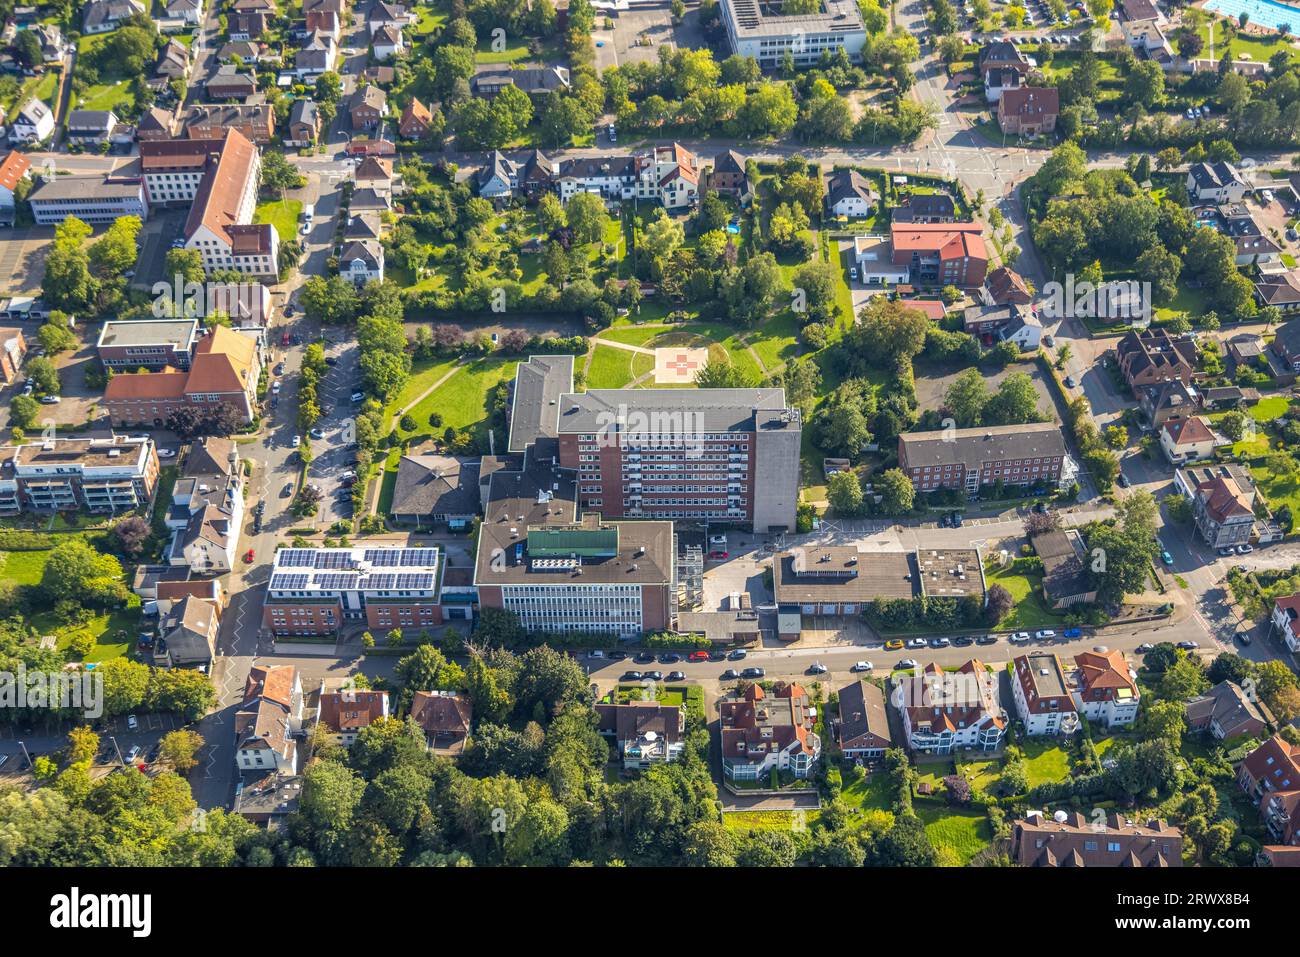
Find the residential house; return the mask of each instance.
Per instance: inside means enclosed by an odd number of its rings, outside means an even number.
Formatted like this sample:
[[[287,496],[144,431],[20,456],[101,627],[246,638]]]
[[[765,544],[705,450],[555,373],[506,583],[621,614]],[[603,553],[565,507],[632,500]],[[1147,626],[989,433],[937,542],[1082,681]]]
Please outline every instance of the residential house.
[[[244,519],[243,465],[234,442],[228,439],[209,437],[194,442],[187,455],[181,472],[173,486],[171,505],[165,517],[165,524],[173,533],[166,553],[168,564],[188,566],[197,574],[212,575],[228,573],[236,567],[239,532]]]
[[[302,147],[315,145],[321,131],[321,119],[317,104],[311,98],[301,98],[294,101],[289,112],[287,145]]]
[[[1061,661],[1056,654],[1043,651],[1015,657],[1012,662],[1011,688],[1018,716],[1024,726],[1024,733],[1030,736],[1051,735],[1071,735],[1080,728],[1078,716]]]
[[[343,235],[344,241],[359,240],[380,240],[383,229],[379,215],[373,212],[363,212],[354,215],[350,215]]]
[[[633,701],[624,703],[596,703],[594,707],[598,720],[597,731],[613,741],[615,755],[621,757],[623,770],[644,770],[654,765],[679,760],[685,752],[686,715],[684,706],[661,705],[652,701]]]
[[[1203,418],[1194,415],[1186,417],[1169,417],[1160,428],[1160,445],[1167,459],[1175,466],[1182,465],[1188,462],[1211,457],[1216,446],[1222,443],[1211,430]]]
[[[396,69],[389,65],[376,64],[366,67],[361,73],[361,80],[386,88],[396,81]]]
[[[1300,626],[1296,625],[1300,618],[1300,592],[1289,596],[1275,598],[1271,619],[1272,623],[1291,652],[1300,652]]]
[[[70,46],[64,37],[59,25],[52,23],[40,23],[27,28],[37,39],[41,45],[42,61],[46,64],[60,63],[68,51]]]
[[[914,751],[947,754],[963,749],[990,751],[1000,747],[1008,725],[1008,717],[1001,704],[997,677],[979,659],[971,659],[953,673],[932,662],[920,672],[894,680],[891,702],[900,714],[908,744]]]
[[[312,33],[295,55],[293,68],[295,76],[304,81],[311,81],[334,69],[338,59],[339,47],[334,38],[327,33],[318,30]]]
[[[1269,237],[1248,209],[1242,203],[1222,204],[1218,209],[1222,232],[1234,240],[1236,248],[1235,264],[1239,266],[1260,265],[1280,262],[1281,247]]]
[[[331,9],[319,8],[308,11],[305,15],[304,26],[306,37],[318,32],[330,37],[337,45],[342,36],[340,13]]]
[[[68,115],[65,137],[69,142],[85,146],[98,146],[108,142],[119,122],[118,117],[111,111],[85,110],[71,110]]]
[[[570,86],[570,73],[568,68],[560,66],[519,65],[511,67],[488,66],[479,68],[471,80],[472,91],[477,96],[491,98],[507,86],[515,86],[536,101],[540,101],[551,93],[567,90]]]
[[[876,685],[864,680],[855,680],[840,690],[837,727],[838,745],[845,759],[857,761],[875,761],[883,758],[885,750],[893,746],[883,691]]]
[[[388,691],[351,688],[326,691],[323,684],[318,703],[317,723],[329,731],[329,739],[338,746],[349,747],[355,741],[359,732],[373,723],[390,717]]]
[[[453,531],[464,530],[482,513],[482,496],[480,490],[480,463],[476,460],[433,454],[407,454],[400,457],[390,510],[393,520],[428,529],[444,523]]]
[[[191,65],[190,48],[176,40],[169,40],[164,46],[155,65],[154,74],[155,78],[166,80],[181,79],[188,77]]]
[[[1255,368],[1259,366],[1264,357],[1265,346],[1262,339],[1258,335],[1242,333],[1230,338],[1225,345],[1227,354],[1235,367]]]
[[[1000,129],[1005,135],[1036,136],[1053,133],[1060,110],[1060,100],[1059,91],[1053,87],[1046,88],[1024,86],[1006,91],[998,99],[997,117]]]
[[[165,4],[165,10],[168,18],[181,20],[192,26],[199,26],[203,20],[204,8],[204,0],[168,0]]]
[[[359,288],[370,282],[382,282],[384,274],[384,250],[380,243],[362,240],[349,243],[339,257],[339,273]]]
[[[349,101],[349,114],[353,129],[360,130],[372,129],[378,125],[387,111],[387,94],[377,87],[368,84],[356,90]]]
[[[1028,305],[1034,300],[1027,283],[1016,271],[1006,266],[1000,266],[990,272],[986,278],[982,298],[989,305]]]
[[[1207,203],[1217,205],[1241,202],[1247,189],[1247,185],[1237,169],[1233,164],[1223,161],[1192,163],[1186,178],[1186,186],[1190,199],[1194,205]]]
[[[82,32],[88,34],[104,33],[117,29],[123,21],[146,12],[144,5],[138,0],[89,0],[84,9],[82,25]]]
[[[427,747],[432,751],[450,755],[458,755],[463,752],[472,724],[472,707],[469,698],[462,693],[449,691],[416,691],[412,700],[410,716],[425,734]]]
[[[1270,366],[1275,369],[1275,376],[1279,374],[1290,376],[1294,382],[1294,376],[1300,372],[1300,320],[1291,320],[1276,328],[1270,348],[1277,361],[1270,359]]]
[[[1197,531],[1208,544],[1217,549],[1232,548],[1249,542],[1255,527],[1254,503],[1256,492],[1248,476],[1229,472],[1230,466],[1216,466],[1197,472],[1188,469],[1189,476],[1183,478],[1183,483],[1193,482],[1191,498],[1194,523]],[[1176,479],[1183,476],[1181,469]]]
[[[954,199],[946,193],[910,193],[903,198],[899,205],[891,210],[892,221],[902,223],[953,223],[957,221],[957,211]]]
[[[863,218],[870,216],[878,199],[874,191],[870,180],[855,169],[836,169],[827,176],[825,191],[825,204],[829,214],[834,217]]]
[[[1240,787],[1259,808],[1264,825],[1274,839],[1282,846],[1300,846],[1300,745],[1291,744],[1279,735],[1274,735],[1248,754],[1238,767],[1237,780]]]
[[[405,27],[413,23],[416,17],[403,6],[399,4],[390,4],[381,0],[372,5],[366,17],[366,24],[368,31],[372,37],[384,28],[390,28],[399,32]]]
[[[262,104],[200,105],[185,107],[181,114],[180,123],[186,139],[202,139],[225,140],[228,130],[233,130],[259,147],[267,145],[274,134],[275,124],[273,108],[268,104]]]
[[[1300,282],[1291,270],[1275,275],[1262,275],[1254,282],[1254,297],[1260,306],[1276,306],[1285,316],[1300,311]]]
[[[1265,733],[1270,723],[1262,704],[1255,700],[1253,693],[1249,693],[1234,681],[1224,680],[1215,685],[1205,694],[1188,701],[1185,706],[1185,713],[1188,730],[1194,732],[1209,731],[1216,740],[1229,740],[1240,737],[1257,737]]]
[[[295,772],[297,759],[295,734],[301,727],[303,704],[302,689],[297,669],[290,665],[269,666],[254,665],[248,675],[243,701],[235,715],[236,765],[240,773],[273,771],[290,774]]]
[[[168,667],[209,665],[214,659],[221,618],[220,603],[193,595],[186,595],[175,601],[160,601],[159,636],[154,648],[154,664]]]
[[[16,218],[16,192],[21,182],[29,177],[32,162],[25,154],[11,149],[0,163],[0,226],[13,226]]]
[[[207,98],[212,101],[231,100],[244,100],[256,93],[256,79],[252,74],[239,72],[234,64],[221,64],[213,76],[206,81],[205,87]]]
[[[747,162],[737,151],[728,149],[716,155],[707,178],[707,186],[716,192],[734,197],[742,204],[748,201],[751,193],[751,187],[746,170]]]
[[[1013,863],[1023,867],[1103,867],[1158,868],[1181,867],[1183,838],[1180,830],[1159,819],[1152,819],[1143,824],[1125,819],[1120,813],[1112,811],[1106,815],[1104,824],[1099,824],[1078,811],[1069,812],[1061,810],[1050,818],[1041,811],[1030,812],[1023,821],[1016,821],[1012,832],[1010,856]]]
[[[1133,394],[1137,396],[1143,388],[1176,380],[1188,385],[1201,376],[1197,370],[1199,363],[1195,342],[1189,337],[1171,335],[1163,329],[1129,330],[1120,340],[1115,349],[1119,369]]]
[[[859,234],[853,237],[853,266],[857,271],[857,279],[865,286],[883,286],[900,285],[907,282],[909,277],[907,265],[894,266],[894,251],[887,236]]]
[[[371,45],[373,56],[381,62],[387,62],[406,52],[406,46],[403,40],[402,32],[397,27],[385,24],[373,33],[371,39]]]
[[[398,134],[405,139],[421,139],[427,134],[431,126],[433,119],[431,111],[416,98],[412,98],[402,112],[398,125]]]
[[[175,135],[177,120],[176,112],[161,107],[154,106],[145,111],[136,125],[136,137],[139,142],[153,142],[171,139]]]
[[[1005,305],[974,305],[966,308],[963,314],[963,324],[965,331],[980,338],[987,344],[997,341],[1011,341],[1016,343],[1022,351],[1032,351],[1038,348],[1043,334],[1042,325],[1032,307],[1009,304]]]
[[[1067,678],[1076,708],[1089,720],[1108,728],[1132,724],[1136,717],[1141,694],[1133,672],[1120,650],[1111,650],[1106,652],[1090,651],[1077,654],[1074,659],[1075,669]]]
[[[1288,791],[1269,793],[1260,803],[1259,809],[1266,828],[1273,839],[1281,842],[1280,849],[1290,848],[1300,851],[1300,788]],[[1271,846],[1263,849],[1275,853],[1279,846]]]
[[[1042,532],[1030,536],[1031,545],[1042,563],[1044,571],[1042,583],[1045,597],[1052,608],[1058,610],[1065,609],[1077,604],[1090,604],[1096,601],[1096,589],[1084,564],[1086,550],[1079,532],[1073,529]]]
[[[1027,56],[1019,47],[1006,40],[997,40],[986,44],[979,53],[978,64],[981,78],[984,84],[987,102],[997,102],[1005,90],[1018,88],[1031,70],[1031,65]]]
[[[249,12],[239,12],[228,15],[227,35],[230,40],[239,41],[258,41],[267,31],[271,19],[267,12],[261,10]]]
[[[517,185],[517,166],[499,150],[494,150],[476,177],[479,196],[488,199],[503,201],[511,196]]]
[[[50,107],[42,101],[34,98],[26,101],[18,110],[14,116],[9,129],[9,140],[13,145],[40,143],[49,139],[54,132],[55,126],[54,114]]]
[[[532,150],[519,164],[516,172],[518,188],[527,198],[532,199],[553,188],[556,174],[556,165],[538,150]]]
[[[1199,412],[1204,404],[1204,395],[1199,387],[1186,384],[1177,378],[1170,381],[1142,388],[1139,395],[1139,407],[1147,422],[1155,429],[1159,430],[1170,418],[1191,416]]]
[[[800,779],[811,777],[821,753],[820,737],[812,730],[817,716],[807,693],[798,683],[777,682],[769,693],[757,684],[748,685],[742,692],[732,692],[719,703],[721,734],[722,767],[725,779],[739,781],[763,781],[774,771],[785,771]]]
[[[395,186],[392,159],[369,156],[361,160],[354,169],[353,176],[356,189],[372,189],[381,194],[391,196]]]

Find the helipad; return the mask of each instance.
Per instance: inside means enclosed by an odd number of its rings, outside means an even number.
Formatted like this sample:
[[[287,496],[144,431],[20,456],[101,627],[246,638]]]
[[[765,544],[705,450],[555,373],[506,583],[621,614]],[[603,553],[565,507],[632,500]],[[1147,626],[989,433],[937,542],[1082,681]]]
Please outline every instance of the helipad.
[[[655,349],[655,384],[688,384],[694,382],[696,375],[708,362],[708,348],[663,347]]]

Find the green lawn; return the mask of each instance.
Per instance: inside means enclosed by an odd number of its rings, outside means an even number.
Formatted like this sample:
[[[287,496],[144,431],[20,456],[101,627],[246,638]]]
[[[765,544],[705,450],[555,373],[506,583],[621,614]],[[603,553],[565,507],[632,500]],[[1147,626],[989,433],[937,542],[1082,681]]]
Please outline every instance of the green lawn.
[[[14,552],[0,552],[0,581],[7,581],[19,585],[35,585],[40,583],[49,553],[48,551],[16,551]]]
[[[927,833],[936,850],[949,849],[961,866],[967,865],[973,857],[988,846],[992,840],[992,832],[985,813],[960,809],[927,802],[918,802],[915,807],[917,815],[923,822]]]
[[[1270,510],[1275,512],[1283,505],[1289,506],[1294,514],[1300,514],[1300,482],[1295,477],[1287,478],[1277,478],[1264,467],[1251,468],[1251,473],[1257,488],[1264,498]]]
[[[587,375],[587,388],[592,389],[620,389],[628,385],[633,379],[632,363],[636,353],[606,345],[595,345],[593,349]]]
[[[1280,419],[1290,408],[1290,399],[1286,396],[1271,396],[1263,398],[1247,409],[1248,415],[1257,422],[1265,423]]]
[[[612,327],[598,334],[596,340],[607,340],[623,344],[644,347],[653,339],[667,330],[659,327]]]
[[[298,223],[304,204],[298,200],[282,200],[262,203],[257,206],[254,215],[254,223],[270,223],[275,227],[281,242],[294,239],[298,228]]]
[[[867,775],[858,781],[852,781],[852,771],[844,771],[844,782],[841,792],[841,799],[851,807],[869,810],[892,810],[892,795],[887,777],[882,771]]]
[[[25,79],[18,87],[15,95],[0,102],[0,107],[5,115],[31,98],[42,100],[52,107],[54,106],[54,98],[57,91],[60,72],[49,69],[41,75]]]
[[[1011,611],[999,624],[998,628],[1031,630],[1059,625],[1061,617],[1051,610],[1042,596],[1041,585],[1042,575],[1023,571],[1023,563],[1019,560],[1011,562],[1006,568],[997,568],[995,564],[986,569],[986,578],[989,585],[998,584],[1007,589],[1015,603]]]
[[[1055,740],[1029,739],[1022,744],[1030,788],[1046,783],[1064,781],[1069,777],[1071,762],[1068,754]]]
[[[1208,302],[1203,289],[1193,289],[1180,282],[1175,295],[1168,303],[1155,309],[1155,319],[1170,319],[1174,314],[1186,313],[1193,318],[1203,315],[1207,310]]]
[[[69,628],[54,621],[53,616],[45,613],[31,618],[31,625],[41,634],[57,634],[59,649],[65,648],[76,638],[84,634],[93,637],[95,646],[85,660],[91,662],[99,662],[122,656],[129,651],[140,622],[139,610],[117,610],[96,615],[83,625]]]
[[[1265,64],[1277,50],[1288,50],[1294,59],[1294,50],[1289,41],[1283,41],[1280,35],[1274,34],[1263,38],[1238,34],[1231,42],[1230,47],[1233,59],[1248,59]],[[1216,62],[1222,58],[1224,38],[1223,29],[1217,25],[1223,21],[1216,19],[1212,25],[1216,26],[1213,39],[1214,44],[1213,57]],[[1205,59],[1210,57],[1210,23],[1201,28],[1200,35],[1206,46],[1200,56]],[[1297,15],[1297,25],[1300,25],[1300,11]]]
[[[410,413],[416,421],[416,429],[410,432],[398,429],[399,437],[406,438],[412,435],[433,432],[429,424],[430,413],[437,412],[442,416],[443,423],[437,434],[448,427],[458,429],[476,427],[486,420],[488,413],[486,405],[489,390],[498,383],[513,376],[518,359],[481,358],[460,366],[449,379],[412,409]]]
[[[722,814],[724,826],[729,829],[743,832],[753,830],[791,831],[796,825],[797,820],[792,811],[741,811]],[[820,810],[808,810],[802,817],[803,826],[810,826],[820,814]]]

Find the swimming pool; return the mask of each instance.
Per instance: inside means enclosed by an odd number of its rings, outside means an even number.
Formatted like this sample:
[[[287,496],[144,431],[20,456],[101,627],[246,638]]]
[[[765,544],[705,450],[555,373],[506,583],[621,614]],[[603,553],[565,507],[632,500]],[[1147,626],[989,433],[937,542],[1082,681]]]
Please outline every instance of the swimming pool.
[[[1236,20],[1243,11],[1248,15],[1248,23],[1276,30],[1283,24],[1287,24],[1293,33],[1300,31],[1300,7],[1291,6],[1272,0],[1209,0],[1203,5],[1206,9]]]

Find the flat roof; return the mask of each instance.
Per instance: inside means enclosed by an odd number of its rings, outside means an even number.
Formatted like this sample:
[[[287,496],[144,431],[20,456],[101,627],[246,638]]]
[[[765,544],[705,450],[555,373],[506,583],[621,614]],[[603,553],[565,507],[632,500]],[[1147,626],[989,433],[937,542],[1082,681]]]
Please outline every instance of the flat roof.
[[[166,345],[176,349],[189,346],[197,339],[197,319],[155,319],[157,320],[109,321],[104,323],[98,343],[99,347],[118,347],[152,345]]]
[[[820,9],[815,13],[783,15],[780,11],[780,4],[754,0],[722,0],[723,13],[731,23],[737,36],[744,38],[784,37],[794,33],[840,33],[865,32],[865,26],[855,0],[822,0]]]
[[[911,598],[918,595],[918,571],[912,554],[907,552],[861,552],[853,546],[798,549],[777,554],[774,559],[774,592],[777,603],[851,602],[862,603],[877,598]]]
[[[746,432],[779,428],[797,430],[802,426],[797,411],[787,408],[783,388],[736,389],[598,389],[579,394],[566,394],[561,398],[558,431],[565,434],[613,431],[647,437],[716,432]]]
[[[953,549],[919,549],[915,556],[920,573],[920,588],[927,597],[947,597],[982,596],[985,590],[979,550],[975,548],[957,548]]]
[[[123,199],[141,197],[144,186],[138,182],[111,182],[101,175],[75,176],[56,176],[37,185],[29,197],[30,201],[35,202],[68,200]]]

